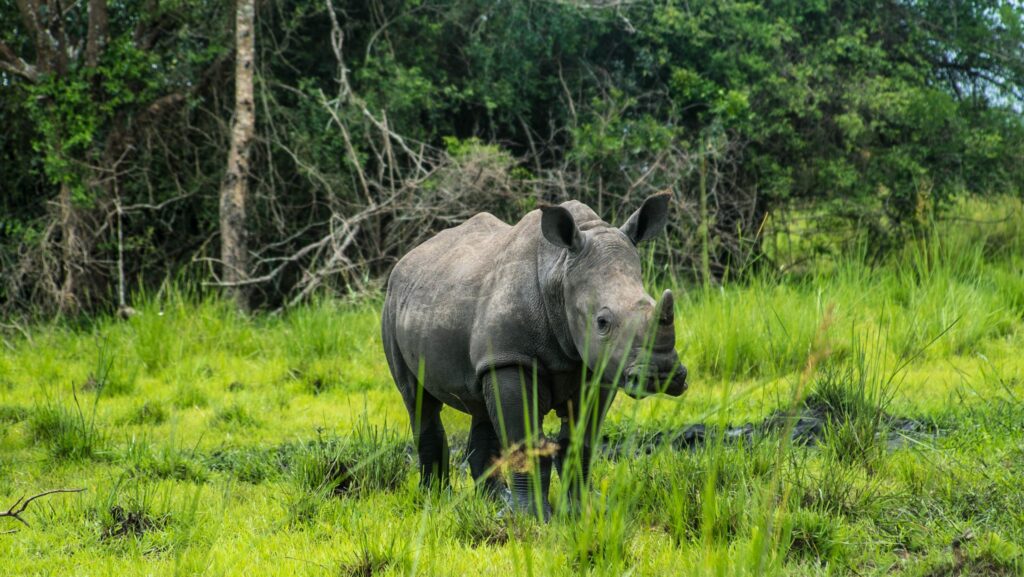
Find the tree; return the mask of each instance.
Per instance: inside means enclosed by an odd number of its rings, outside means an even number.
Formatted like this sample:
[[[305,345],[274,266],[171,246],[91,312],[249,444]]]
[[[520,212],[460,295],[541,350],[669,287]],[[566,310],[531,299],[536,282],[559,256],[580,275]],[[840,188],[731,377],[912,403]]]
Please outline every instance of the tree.
[[[162,182],[176,183],[181,166],[160,175],[154,169],[154,131],[178,136],[181,131],[167,130],[178,111],[188,112],[188,103],[204,88],[216,83],[213,79],[222,50],[217,31],[224,26],[214,6],[201,15],[193,15],[190,2],[161,3],[157,0],[133,2],[37,0],[19,0],[15,3],[0,3],[0,25],[0,122],[3,205],[0,209],[0,299],[69,312],[103,305],[110,297],[119,243],[115,235],[124,205],[150,211],[168,201]],[[145,235],[153,234],[152,219],[135,230]],[[182,30],[188,31],[188,42],[180,42]],[[184,196],[180,185],[172,194]]]
[[[87,10],[84,55],[80,56],[83,38],[76,38],[61,4],[47,0],[18,0],[17,5],[21,18],[23,39],[27,53],[35,54],[33,61],[23,57],[0,38],[0,69],[41,90],[45,90],[44,85],[60,85],[69,78],[72,68],[82,64],[75,61],[84,58],[84,69],[95,70],[105,50],[108,34],[107,0],[89,0]],[[90,240],[83,230],[85,215],[81,203],[74,202],[74,180],[64,175],[55,175],[58,183],[55,226],[51,229],[60,239],[60,252],[59,309],[70,312],[77,308],[81,290],[80,279],[85,263],[89,261]],[[58,122],[52,124],[44,144],[52,162],[47,166],[54,173],[66,170],[60,161],[68,158],[63,144],[67,137],[64,133],[68,128]],[[40,101],[36,110],[46,116],[60,103],[51,99]]]
[[[246,310],[248,306],[248,294],[245,289],[248,267],[246,232],[246,207],[251,147],[255,132],[254,83],[254,30],[255,11],[254,0],[236,0],[235,38],[236,46],[235,71],[235,108],[227,167],[220,192],[220,219],[222,280],[227,286],[241,309]]]
[[[577,197],[607,216],[654,191],[675,190],[673,230],[656,248],[674,274],[735,278],[756,267],[768,267],[777,251],[760,249],[791,207],[821,209],[813,224],[832,236],[867,234],[878,254],[919,233],[959,193],[1013,193],[1024,188],[1024,7],[1012,0],[852,0],[845,2],[666,0],[655,2],[494,2],[487,0],[285,0],[256,7],[255,1],[159,0],[14,0],[0,4],[0,212],[0,310],[109,305],[117,265],[125,264],[124,278],[153,289],[171,277],[206,280],[252,307],[271,307],[305,297],[315,286],[358,287],[381,275],[420,237],[483,209],[512,220],[538,202]],[[409,208],[430,216],[427,222],[414,221]]]

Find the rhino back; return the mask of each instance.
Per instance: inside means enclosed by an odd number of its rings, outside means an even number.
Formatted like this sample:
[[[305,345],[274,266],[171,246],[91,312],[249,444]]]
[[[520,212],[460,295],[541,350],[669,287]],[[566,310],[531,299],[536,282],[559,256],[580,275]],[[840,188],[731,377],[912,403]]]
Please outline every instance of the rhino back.
[[[538,274],[538,262],[545,263],[539,228],[539,211],[527,215],[514,227],[484,212],[456,227],[444,231],[409,252],[396,266],[389,280],[385,320],[394,324],[393,333],[404,362],[413,375],[422,372],[424,388],[441,401],[470,413],[481,411],[483,399],[479,376],[491,368],[516,364],[529,365],[535,358],[544,363],[547,357],[558,356],[543,308],[543,297]]]

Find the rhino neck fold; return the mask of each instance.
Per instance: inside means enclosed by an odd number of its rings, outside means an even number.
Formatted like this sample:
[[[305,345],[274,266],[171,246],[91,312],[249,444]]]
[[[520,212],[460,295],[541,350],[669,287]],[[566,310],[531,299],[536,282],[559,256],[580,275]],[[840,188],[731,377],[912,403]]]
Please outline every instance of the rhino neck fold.
[[[549,331],[554,335],[562,352],[566,358],[576,361],[580,361],[581,357],[572,338],[566,306],[564,293],[568,251],[548,246],[539,248],[537,261],[538,271],[538,287]]]

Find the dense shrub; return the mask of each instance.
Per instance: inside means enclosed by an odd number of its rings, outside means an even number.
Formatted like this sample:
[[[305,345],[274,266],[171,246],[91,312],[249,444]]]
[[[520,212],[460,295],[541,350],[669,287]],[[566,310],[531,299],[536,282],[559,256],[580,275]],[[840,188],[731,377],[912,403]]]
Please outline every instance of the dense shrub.
[[[792,204],[814,202],[816,218],[803,228],[851,226],[868,231],[873,252],[897,246],[937,216],[956,193],[1018,192],[1024,183],[1024,125],[1019,114],[1024,73],[1022,7],[1002,0],[939,1],[867,0],[840,3],[713,1],[628,2],[603,9],[566,2],[495,3],[484,0],[396,0],[319,2],[290,0],[259,8],[257,132],[248,227],[259,301],[277,304],[330,282],[307,270],[323,266],[338,287],[365,286],[422,236],[485,209],[512,220],[539,201],[578,197],[609,218],[620,217],[643,195],[668,188],[679,200],[668,240],[656,246],[673,275],[729,277],[774,259],[761,245]],[[66,288],[83,304],[110,305],[121,259],[127,283],[153,287],[174,273],[209,280],[202,257],[210,256],[218,220],[216,191],[224,170],[231,103],[231,13],[223,4],[188,1],[174,5],[111,3],[109,41],[99,62],[52,67],[35,79],[0,66],[0,183],[0,268],[5,269],[0,302],[53,306]],[[31,60],[33,36],[12,5],[3,6],[0,17],[12,23],[0,37],[13,52]],[[340,231],[352,234],[342,247],[346,261],[333,261],[314,244]],[[85,30],[85,6],[68,9],[69,31]],[[345,40],[336,53],[332,45],[331,10],[344,15],[334,36]]]

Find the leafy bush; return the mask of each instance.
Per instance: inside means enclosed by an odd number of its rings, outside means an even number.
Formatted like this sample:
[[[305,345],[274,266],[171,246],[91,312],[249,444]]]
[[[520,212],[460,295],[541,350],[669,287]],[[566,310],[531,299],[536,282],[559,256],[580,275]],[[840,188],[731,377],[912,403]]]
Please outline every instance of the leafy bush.
[[[678,277],[730,279],[777,265],[764,250],[766,223],[781,223],[792,208],[819,212],[810,229],[856,229],[876,255],[913,241],[962,194],[1016,194],[1024,185],[1024,126],[1020,121],[1022,11],[1012,2],[803,2],[791,0],[762,3],[703,0],[627,3],[602,10],[569,2],[519,3],[499,8],[483,0],[455,0],[424,10],[402,0],[387,3],[387,34],[380,34],[379,10],[359,2],[343,2],[344,62],[328,59],[331,17],[324,2],[298,0],[260,12],[256,46],[265,88],[256,94],[260,133],[250,170],[258,188],[250,198],[248,237],[264,271],[277,270],[257,291],[259,302],[275,307],[301,295],[306,271],[330,259],[313,247],[370,204],[378,210],[359,224],[334,289],[366,288],[423,236],[485,210],[511,220],[540,202],[576,197],[613,219],[650,192],[670,189],[677,196],[669,235],[652,249]],[[192,2],[170,23],[157,4],[111,3],[108,40],[96,62],[84,62],[85,26],[71,27],[59,51],[68,64],[54,68],[35,45],[31,19],[6,6],[8,62],[0,111],[0,146],[6,153],[0,177],[11,192],[0,199],[0,268],[10,272],[0,284],[0,301],[19,308],[108,307],[122,275],[131,288],[149,289],[172,277],[209,281],[203,262],[219,218],[215,191],[224,172],[232,84],[221,80],[232,43],[226,5]],[[177,355],[170,324],[147,311],[131,321],[139,328],[137,350],[145,371],[161,370]],[[88,20],[86,5],[76,4],[65,15],[75,22]],[[19,75],[20,59],[46,73]],[[65,226],[82,242],[61,245]],[[132,207],[113,223],[114,205]],[[410,209],[423,216],[407,227]]]

